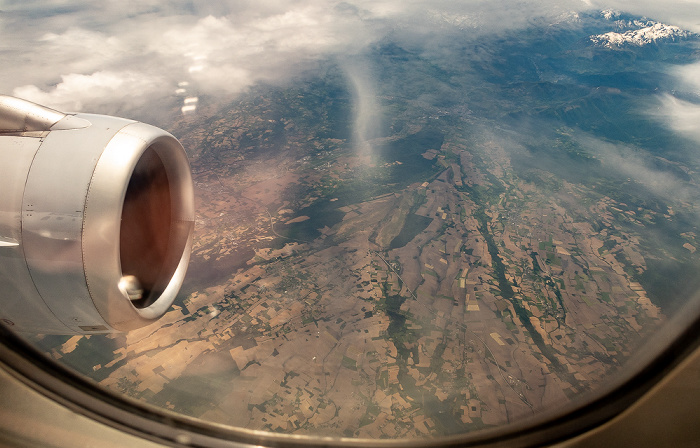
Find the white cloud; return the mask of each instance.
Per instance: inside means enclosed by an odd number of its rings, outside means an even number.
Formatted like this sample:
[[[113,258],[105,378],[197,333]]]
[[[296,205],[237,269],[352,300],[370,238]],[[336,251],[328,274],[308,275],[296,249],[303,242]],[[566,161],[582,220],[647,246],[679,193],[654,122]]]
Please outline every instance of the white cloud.
[[[660,95],[655,98],[657,102],[647,109],[647,114],[662,123],[670,129],[683,135],[688,138],[700,143],[700,107],[697,101],[700,97],[700,62],[691,64],[674,66],[670,69],[670,74],[675,80],[675,86],[676,96],[669,94]],[[681,99],[677,96],[697,99],[694,102]]]
[[[671,129],[699,143],[700,143],[700,129],[698,125],[700,122],[700,105],[686,101],[681,100],[670,95],[664,95],[659,98],[661,106],[653,115],[664,123]]]
[[[49,60],[62,64],[72,70],[77,71],[90,70],[121,57],[122,54],[128,51],[128,47],[120,38],[113,36],[108,36],[102,33],[79,28],[72,27],[60,34],[49,32],[40,37],[38,41]]]
[[[150,77],[137,72],[126,71],[122,72],[97,72],[90,75],[72,74],[62,76],[62,81],[51,90],[45,91],[33,85],[27,85],[14,88],[12,95],[65,112],[78,112],[83,110],[86,104],[106,110],[113,111],[128,106],[141,106],[147,103],[155,92],[162,93],[163,80],[158,78]]]
[[[700,96],[700,63],[690,64],[676,67],[673,73],[679,82],[682,89],[689,91],[696,95]]]
[[[24,40],[17,39],[12,44],[16,48],[8,61],[7,76],[0,78],[0,90],[42,99],[55,104],[66,104],[73,108],[96,103],[91,84],[86,84],[84,89],[76,88],[79,81],[89,83],[104,79],[108,72],[115,79],[128,73],[123,81],[125,86],[134,84],[135,80],[158,80],[170,84],[169,92],[173,92],[178,81],[191,81],[190,93],[238,92],[261,80],[272,81],[291,77],[310,67],[308,63],[337,52],[352,53],[359,51],[378,38],[379,34],[365,24],[353,9],[333,8],[322,2],[259,3],[238,14],[199,17],[182,13],[181,8],[173,8],[166,14],[148,14],[122,19],[116,10],[117,21],[98,31],[75,25],[87,23],[79,13],[71,13],[73,20],[68,28],[54,17],[39,18],[32,28],[45,28],[43,33],[29,32]],[[140,87],[164,90],[155,82],[139,82]],[[79,9],[79,2],[71,2],[72,9]],[[220,9],[236,9],[223,3]],[[16,32],[21,32],[19,24],[15,22]],[[110,9],[114,5],[106,4],[102,9]],[[66,100],[72,94],[73,101]],[[142,10],[150,9],[143,5]]]

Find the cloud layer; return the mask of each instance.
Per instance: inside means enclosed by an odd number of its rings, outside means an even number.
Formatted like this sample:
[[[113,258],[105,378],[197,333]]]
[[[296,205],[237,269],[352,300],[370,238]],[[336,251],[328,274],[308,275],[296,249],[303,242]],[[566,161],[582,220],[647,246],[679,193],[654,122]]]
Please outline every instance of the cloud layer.
[[[0,15],[4,66],[0,72],[0,92],[19,96],[57,108],[76,111],[88,109],[103,112],[131,104],[135,107],[173,95],[179,83],[189,82],[186,94],[215,93],[237,93],[261,81],[278,82],[290,79],[314,67],[315,62],[331,56],[360,54],[369,46],[385,37],[422,39],[459,30],[472,36],[525,26],[543,17],[553,20],[569,20],[577,11],[615,6],[639,13],[673,19],[695,31],[700,14],[696,2],[677,0],[672,9],[666,1],[662,8],[655,2],[637,2],[631,6],[615,1],[604,4],[595,0],[467,0],[459,3],[445,0],[354,0],[331,3],[319,0],[279,0],[196,2],[181,0],[164,3],[156,0],[89,2],[82,0],[58,0],[47,6],[41,1],[6,2]],[[362,79],[362,74],[355,70],[350,79]]]
[[[187,81],[195,92],[214,92],[236,93],[258,82],[288,79],[312,67],[315,61],[331,55],[354,55],[390,33],[419,35],[457,28],[479,33],[527,24],[533,17],[556,14],[582,7],[582,1],[555,2],[513,1],[507,9],[500,1],[472,0],[457,5],[447,1],[362,0],[331,3],[319,0],[295,1],[234,1],[195,5],[188,1],[160,2],[150,0],[98,3],[74,0],[64,0],[45,5],[39,1],[9,2],[0,16],[5,47],[3,75],[0,79],[0,92],[16,95],[54,107],[78,110],[87,107],[100,109],[114,102],[124,102],[124,98],[156,98],[173,91],[179,82]]]

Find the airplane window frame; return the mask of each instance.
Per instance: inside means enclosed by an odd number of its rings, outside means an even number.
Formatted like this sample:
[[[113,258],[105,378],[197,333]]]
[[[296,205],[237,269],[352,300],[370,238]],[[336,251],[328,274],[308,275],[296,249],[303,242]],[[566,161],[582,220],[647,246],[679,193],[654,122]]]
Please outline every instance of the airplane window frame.
[[[355,439],[336,436],[300,435],[272,432],[216,423],[177,413],[105,388],[85,375],[49,357],[12,328],[11,323],[0,319],[0,368],[32,389],[79,414],[129,434],[172,446],[287,446],[291,447],[322,446],[374,446],[379,447],[412,446],[538,446],[556,444],[596,428],[620,415],[666,378],[668,374],[695,353],[700,353],[700,291],[687,297],[687,303],[672,311],[664,322],[650,332],[620,368],[584,394],[565,404],[539,410],[534,416],[462,434],[419,439]]]
[[[637,356],[610,381],[589,394],[586,398],[555,409],[546,410],[530,418],[513,423],[459,435],[430,439],[413,439],[377,440],[282,434],[221,425],[186,416],[147,404],[101,387],[87,378],[48,358],[5,325],[0,322],[0,367],[33,389],[77,413],[117,429],[148,440],[178,446],[238,447],[251,446],[300,447],[318,446],[371,447],[416,447],[423,446],[442,447],[501,446],[518,447],[552,445],[585,433],[609,421],[624,411],[639,399],[700,346],[700,297],[696,296],[663,325],[641,346]]]

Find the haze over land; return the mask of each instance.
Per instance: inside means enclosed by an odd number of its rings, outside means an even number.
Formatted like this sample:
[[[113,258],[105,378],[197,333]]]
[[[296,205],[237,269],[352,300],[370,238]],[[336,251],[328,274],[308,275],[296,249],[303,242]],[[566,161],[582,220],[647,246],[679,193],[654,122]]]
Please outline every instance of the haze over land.
[[[24,85],[3,81],[4,90],[57,107],[152,117],[179,138],[191,156],[197,197],[197,220],[192,262],[185,286],[173,309],[154,325],[121,336],[40,337],[37,343],[53,356],[108,387],[147,402],[215,422],[284,433],[376,438],[438,437],[514,422],[579,397],[614,377],[646,339],[698,289],[698,137],[697,30],[685,22],[592,8],[584,2],[522,2],[505,7],[495,2],[398,6],[392,2],[340,3],[330,10],[312,2],[286,9],[263,2],[255,9],[207,5],[204,11],[168,10],[143,1],[134,19],[104,24],[104,32],[79,19],[84,8],[69,1],[61,14],[46,14],[38,19],[51,27],[37,35],[30,53],[47,53],[56,71],[30,73]],[[21,8],[9,8],[9,29],[21,23]],[[166,28],[159,37],[148,34],[147,22]],[[86,58],[76,43],[102,49]]]

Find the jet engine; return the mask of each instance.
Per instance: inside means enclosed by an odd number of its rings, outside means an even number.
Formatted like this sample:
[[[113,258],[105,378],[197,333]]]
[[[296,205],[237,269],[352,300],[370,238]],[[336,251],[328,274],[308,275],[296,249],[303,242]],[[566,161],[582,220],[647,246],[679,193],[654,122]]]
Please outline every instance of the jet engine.
[[[170,308],[183,282],[191,251],[194,216],[193,184],[187,156],[179,142],[167,132],[140,122],[107,116],[87,114],[66,114],[14,97],[0,96],[0,321],[17,331],[47,334],[90,334],[128,331],[154,322]]]

